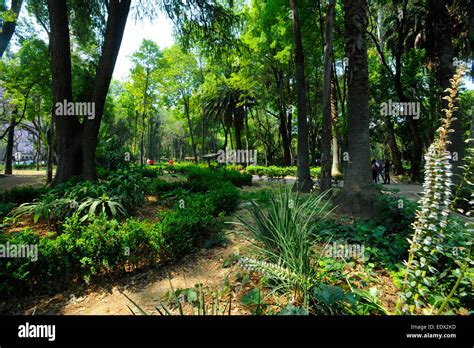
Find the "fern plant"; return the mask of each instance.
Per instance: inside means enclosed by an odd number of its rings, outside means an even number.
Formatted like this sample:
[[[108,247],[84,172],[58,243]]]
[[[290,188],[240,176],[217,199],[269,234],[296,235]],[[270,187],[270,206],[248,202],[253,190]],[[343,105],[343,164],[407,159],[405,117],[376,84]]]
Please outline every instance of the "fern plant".
[[[445,116],[442,120],[442,125],[438,130],[438,136],[429,148],[425,157],[425,171],[422,197],[420,201],[420,206],[416,214],[416,219],[413,225],[414,233],[410,242],[409,256],[406,263],[405,278],[402,283],[398,311],[405,314],[413,314],[426,308],[426,300],[436,281],[437,269],[433,266],[437,264],[439,254],[443,252],[443,246],[448,218],[450,214],[450,207],[452,200],[452,166],[450,162],[451,155],[447,150],[448,139],[449,133],[454,132],[451,128],[451,123],[454,119],[453,115],[458,88],[465,69],[460,66],[451,80],[451,87],[445,90],[450,94],[442,98],[448,100],[448,109],[444,109]]]

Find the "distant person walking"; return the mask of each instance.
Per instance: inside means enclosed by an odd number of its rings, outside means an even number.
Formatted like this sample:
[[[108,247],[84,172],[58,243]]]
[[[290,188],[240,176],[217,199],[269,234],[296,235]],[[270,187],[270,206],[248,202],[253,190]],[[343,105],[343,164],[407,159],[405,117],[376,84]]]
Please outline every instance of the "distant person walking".
[[[378,179],[379,171],[376,160],[374,158],[371,163],[372,174],[374,183],[378,183]]]
[[[387,159],[386,158],[384,165],[384,184],[390,184],[390,173],[391,165],[389,160]]]

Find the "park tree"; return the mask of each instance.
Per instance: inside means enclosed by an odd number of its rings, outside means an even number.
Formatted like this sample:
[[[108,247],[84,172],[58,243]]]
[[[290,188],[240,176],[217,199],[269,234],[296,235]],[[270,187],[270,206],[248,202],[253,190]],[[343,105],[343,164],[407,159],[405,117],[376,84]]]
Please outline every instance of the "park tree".
[[[303,45],[301,35],[301,27],[298,9],[297,0],[290,0],[293,24],[293,33],[295,52],[296,84],[297,103],[298,111],[298,136],[297,159],[298,165],[297,174],[298,180],[295,188],[302,192],[308,192],[312,189],[313,183],[310,176],[309,159],[308,129],[307,124],[307,101],[305,70]]]
[[[15,31],[21,9],[22,8],[23,0],[12,0],[10,8],[7,8],[6,4],[6,0],[1,0],[0,3],[0,59],[3,56],[10,42]]]
[[[321,148],[321,180],[320,189],[323,191],[330,189],[332,186],[332,161],[331,144],[333,136],[332,135],[332,101],[333,71],[332,67],[333,61],[333,50],[332,46],[334,14],[335,8],[335,1],[331,0],[327,8],[326,27],[324,58],[324,75],[323,98],[323,105],[322,109],[323,113],[322,121]]]
[[[367,4],[365,0],[346,1],[344,6],[345,20],[346,54],[348,62],[348,163],[344,179],[344,186],[342,192],[336,199],[340,213],[369,217],[375,214],[375,190],[371,180],[369,134],[369,107],[368,103],[369,89],[366,33],[367,29]]]
[[[156,109],[155,102],[158,97],[157,82],[158,84],[158,75],[164,72],[159,70],[163,64],[163,55],[157,44],[149,40],[144,40],[141,45],[138,51],[132,55],[132,61],[134,65],[131,76],[132,80],[131,88],[131,92],[137,102],[135,108],[136,113],[141,115],[140,159],[140,164],[144,164],[145,154],[145,144],[146,122],[148,116],[151,122],[153,118],[152,114]],[[137,123],[134,128],[137,129]]]

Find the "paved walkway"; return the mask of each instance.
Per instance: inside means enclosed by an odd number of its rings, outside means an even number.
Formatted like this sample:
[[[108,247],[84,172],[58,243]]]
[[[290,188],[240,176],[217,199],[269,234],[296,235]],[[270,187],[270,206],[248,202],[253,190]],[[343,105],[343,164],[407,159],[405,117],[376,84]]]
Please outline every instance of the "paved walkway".
[[[420,198],[420,193],[422,192],[423,188],[421,184],[411,184],[399,183],[395,182],[389,185],[382,185],[388,189],[395,189],[399,191],[398,194],[403,196],[410,200],[414,201],[418,201]],[[253,175],[253,182],[257,182],[280,183],[285,183],[291,185],[295,183],[296,179],[295,177],[286,177],[284,180],[280,179],[273,179],[265,176],[261,177],[257,176],[258,175]]]

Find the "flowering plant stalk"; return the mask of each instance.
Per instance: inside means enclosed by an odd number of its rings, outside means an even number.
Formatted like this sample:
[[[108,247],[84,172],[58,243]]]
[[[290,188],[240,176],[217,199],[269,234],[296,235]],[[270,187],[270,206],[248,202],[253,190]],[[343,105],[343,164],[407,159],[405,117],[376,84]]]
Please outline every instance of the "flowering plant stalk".
[[[416,218],[413,224],[414,233],[410,241],[410,246],[405,275],[397,308],[398,312],[405,314],[414,314],[426,307],[426,298],[435,284],[438,271],[434,266],[438,260],[438,255],[443,252],[443,245],[448,218],[450,214],[450,207],[452,200],[452,166],[450,162],[451,156],[447,149],[449,133],[453,132],[450,124],[456,119],[452,116],[456,109],[455,104],[460,82],[465,71],[465,67],[459,66],[451,81],[451,88],[444,90],[449,94],[442,98],[448,100],[448,108],[443,110],[445,116],[442,120],[442,125],[438,130],[438,136],[430,146],[425,157],[425,171],[422,197],[420,201],[420,206],[416,214]]]

